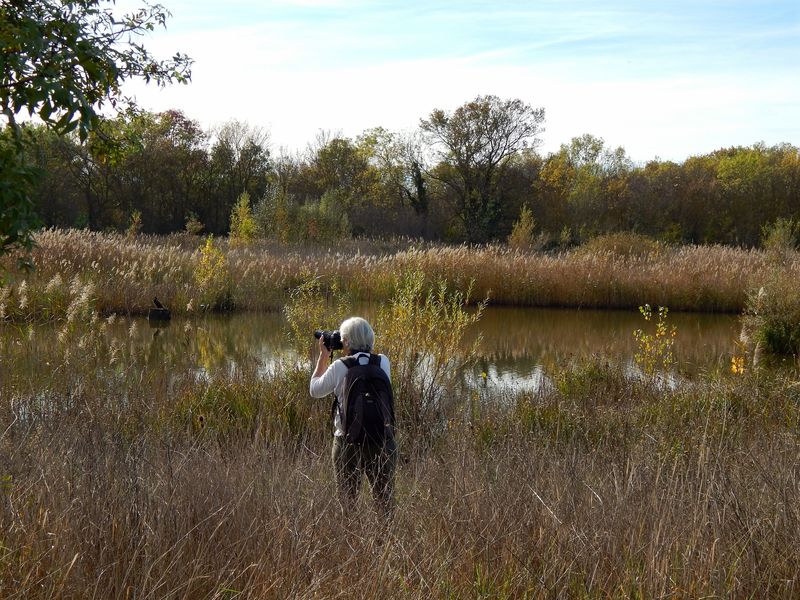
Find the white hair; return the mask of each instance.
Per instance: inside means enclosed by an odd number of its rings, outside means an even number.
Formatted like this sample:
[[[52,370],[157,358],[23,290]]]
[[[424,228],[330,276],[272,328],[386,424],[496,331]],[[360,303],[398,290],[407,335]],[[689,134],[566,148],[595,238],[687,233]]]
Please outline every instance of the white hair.
[[[345,320],[340,326],[340,333],[343,343],[347,345],[351,351],[359,352],[371,352],[374,345],[374,331],[368,322],[364,319],[360,317],[352,317]]]

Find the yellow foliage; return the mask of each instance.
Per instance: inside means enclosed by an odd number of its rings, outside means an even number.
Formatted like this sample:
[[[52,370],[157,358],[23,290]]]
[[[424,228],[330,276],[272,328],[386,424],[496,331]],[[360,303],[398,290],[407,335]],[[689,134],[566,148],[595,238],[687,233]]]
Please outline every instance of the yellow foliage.
[[[527,250],[532,247],[534,240],[535,221],[532,212],[526,203],[521,209],[519,219],[515,222],[511,233],[508,238],[508,243],[509,247],[522,250]]]
[[[731,372],[734,374],[740,375],[744,374],[745,368],[745,360],[744,356],[733,356],[731,359]]]
[[[203,304],[215,307],[220,307],[228,302],[230,293],[228,287],[229,276],[227,259],[220,249],[215,246],[213,236],[209,235],[200,251],[200,258],[194,273],[195,280],[200,288]]]
[[[463,368],[476,360],[481,337],[477,336],[469,344],[470,330],[481,318],[485,302],[479,303],[477,309],[469,311],[466,307],[470,301],[471,284],[465,292],[451,290],[445,279],[439,279],[437,283],[429,285],[423,272],[413,269],[398,280],[392,299],[379,313],[376,323],[376,334],[379,338],[380,351],[388,355],[393,362],[392,377],[396,401],[396,409],[404,427],[414,430],[430,422],[431,414],[436,410],[445,408],[448,402],[457,401],[458,395],[452,394]]]
[[[658,307],[656,326],[655,334],[648,334],[639,328],[634,332],[634,336],[638,343],[639,348],[634,357],[635,361],[647,376],[655,376],[659,368],[667,371],[674,362],[672,352],[677,331],[675,326],[667,327],[668,307]],[[654,313],[648,303],[638,308],[646,321],[651,321]]]
[[[245,191],[239,197],[231,213],[230,240],[234,243],[247,244],[253,241],[256,237],[257,229],[257,225],[252,213],[249,194]]]

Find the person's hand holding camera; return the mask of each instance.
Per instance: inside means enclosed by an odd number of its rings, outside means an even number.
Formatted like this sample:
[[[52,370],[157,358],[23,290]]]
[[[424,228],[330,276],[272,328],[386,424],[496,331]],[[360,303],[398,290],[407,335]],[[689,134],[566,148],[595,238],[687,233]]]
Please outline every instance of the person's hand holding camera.
[[[330,364],[330,360],[333,350],[330,346],[330,337],[323,335],[328,332],[318,331],[314,333],[318,340],[319,353],[316,366],[314,373],[314,377],[318,377],[323,374]]]
[[[318,340],[318,345],[320,353],[320,356],[324,356],[325,358],[329,360],[332,353],[332,349],[328,348],[326,345],[326,341],[324,337],[320,336]]]

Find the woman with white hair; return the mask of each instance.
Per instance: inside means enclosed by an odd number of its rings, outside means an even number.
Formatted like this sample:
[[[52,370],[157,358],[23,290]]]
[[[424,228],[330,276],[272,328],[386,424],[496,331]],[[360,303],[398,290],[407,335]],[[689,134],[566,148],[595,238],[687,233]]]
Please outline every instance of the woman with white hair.
[[[385,355],[372,353],[375,338],[373,330],[369,323],[361,317],[352,317],[344,321],[339,328],[343,349],[341,358],[331,363],[331,350],[326,347],[324,336],[319,337],[319,356],[310,384],[311,397],[322,398],[334,392],[333,415],[334,438],[332,456],[337,487],[342,501],[353,500],[357,497],[362,475],[366,475],[371,487],[374,500],[381,512],[388,516],[393,508],[394,479],[397,451],[393,433],[394,413],[390,379],[390,361]],[[369,416],[375,414],[382,419],[376,435],[369,435]]]

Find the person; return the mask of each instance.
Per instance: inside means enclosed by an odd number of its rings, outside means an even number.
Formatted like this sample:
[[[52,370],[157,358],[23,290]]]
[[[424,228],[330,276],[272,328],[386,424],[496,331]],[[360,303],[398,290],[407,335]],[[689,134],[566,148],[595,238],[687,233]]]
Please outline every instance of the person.
[[[368,480],[376,506],[384,516],[390,516],[394,506],[394,476],[396,464],[397,448],[393,435],[387,435],[381,444],[367,442],[361,443],[348,442],[344,429],[339,403],[345,398],[345,381],[348,369],[344,361],[348,357],[355,357],[359,364],[365,364],[369,361],[374,345],[374,331],[368,322],[360,317],[353,317],[343,321],[339,328],[341,339],[343,357],[331,363],[331,351],[325,346],[324,337],[319,337],[319,356],[310,383],[310,395],[315,398],[322,398],[334,392],[333,428],[334,434],[332,457],[335,478],[340,499],[343,503],[357,498],[363,474]],[[389,359],[380,353],[380,368],[386,373],[387,379],[391,376]]]

